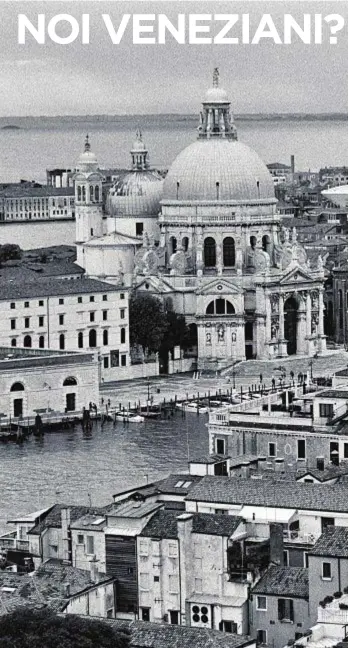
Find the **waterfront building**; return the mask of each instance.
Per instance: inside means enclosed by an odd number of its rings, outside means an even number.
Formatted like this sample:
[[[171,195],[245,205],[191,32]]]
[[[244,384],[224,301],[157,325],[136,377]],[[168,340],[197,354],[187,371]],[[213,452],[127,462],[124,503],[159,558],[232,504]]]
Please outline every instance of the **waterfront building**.
[[[125,186],[121,180],[111,189],[107,201],[110,211],[117,210],[118,214],[103,217],[101,208],[89,202],[87,168],[97,174],[97,162],[90,150],[84,178],[87,183],[84,202],[76,198],[77,222],[78,262],[89,275],[103,277],[118,284],[122,275],[127,285],[132,285],[140,291],[148,291],[162,300],[171,298],[175,311],[184,314],[197,343],[199,368],[219,368],[247,358],[271,358],[296,354],[312,356],[325,350],[326,344],[323,327],[323,264],[321,258],[312,263],[297,238],[297,232],[282,227],[271,174],[257,154],[237,139],[237,131],[230,112],[230,103],[226,92],[219,86],[217,69],[212,86],[204,98],[198,132],[198,140],[182,151],[171,165],[163,183],[149,174],[150,170],[133,168]],[[136,165],[145,166],[146,152],[143,143],[138,139],[132,153]],[[114,229],[125,225],[126,221],[135,225],[143,222],[143,242],[137,236],[140,229],[126,235]],[[161,186],[162,190],[158,220],[159,243],[155,226],[155,217]],[[134,192],[139,185],[141,196],[133,216]],[[95,225],[89,222],[93,210]],[[149,191],[154,188],[156,199]],[[140,173],[142,179],[140,185],[137,179]]]
[[[299,639],[312,623],[309,611],[309,570],[305,568],[271,566],[256,585],[252,588],[251,617],[252,635],[256,637],[257,645],[271,647],[275,646],[280,647],[289,641]]]
[[[286,181],[286,177],[289,177],[292,171],[292,170],[291,166],[283,164],[283,163],[276,162],[274,163],[270,163],[266,165],[270,173],[273,177],[277,179],[280,178],[284,178],[285,180],[283,181]]]
[[[24,183],[12,184],[0,187],[0,223],[13,223],[17,222],[21,223],[29,221],[66,220],[73,220],[75,216],[74,189],[70,187],[60,188],[48,186],[42,186],[35,183],[28,183]]]
[[[128,294],[126,289],[91,279],[43,279],[39,281],[19,282],[15,281],[2,284],[0,288],[0,299],[2,314],[0,322],[0,344],[14,348],[41,349],[98,353],[99,361],[100,380],[119,380],[130,376]]]
[[[302,394],[300,386],[288,389],[275,391],[226,408],[211,411],[209,417],[210,453],[220,456],[238,457],[242,458],[246,455],[258,456],[264,458],[266,467],[272,470],[291,471],[315,468],[322,470],[330,463],[335,464],[348,459],[347,418],[348,412],[348,392],[344,389],[322,389]]]
[[[99,403],[99,367],[97,355],[91,350],[80,353],[60,350],[23,348],[4,346],[0,346],[0,417],[8,424],[12,418],[35,417],[36,413],[48,415],[54,412],[70,412],[81,411],[83,407],[88,407],[90,402]]]

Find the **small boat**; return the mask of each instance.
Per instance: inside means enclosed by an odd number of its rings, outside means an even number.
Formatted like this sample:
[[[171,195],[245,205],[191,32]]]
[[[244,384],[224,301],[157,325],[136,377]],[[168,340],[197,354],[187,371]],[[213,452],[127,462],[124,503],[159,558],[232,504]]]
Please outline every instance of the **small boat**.
[[[129,423],[141,423],[145,420],[144,416],[139,415],[128,411],[123,411],[119,410],[121,411],[115,413],[114,421],[115,420],[116,422],[116,420]]]
[[[192,401],[190,402],[186,402],[178,403],[176,407],[181,410],[183,411],[197,413],[202,414],[206,414],[208,411],[208,407],[200,405],[196,401]]]

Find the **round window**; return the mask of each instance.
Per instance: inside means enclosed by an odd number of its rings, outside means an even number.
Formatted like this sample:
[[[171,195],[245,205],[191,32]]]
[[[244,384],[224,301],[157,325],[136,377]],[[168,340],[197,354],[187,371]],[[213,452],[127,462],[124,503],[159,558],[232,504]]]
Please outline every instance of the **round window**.
[[[206,606],[202,606],[204,607],[201,607],[201,613],[205,615],[208,613],[208,608]]]
[[[198,614],[200,610],[199,606],[195,605],[192,609],[193,613],[197,614],[197,612]]]
[[[208,618],[207,615],[202,615],[201,617],[201,621],[204,623],[207,623],[208,622]]]
[[[193,621],[197,623],[198,622],[200,621],[200,616],[198,614],[194,614],[193,617]]]

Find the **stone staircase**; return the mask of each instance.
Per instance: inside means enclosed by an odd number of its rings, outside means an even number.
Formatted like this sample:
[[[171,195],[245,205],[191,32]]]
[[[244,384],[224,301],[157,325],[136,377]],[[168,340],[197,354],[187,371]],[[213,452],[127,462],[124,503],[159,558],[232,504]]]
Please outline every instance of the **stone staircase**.
[[[310,358],[307,356],[292,356],[288,358],[281,358],[274,360],[250,360],[244,361],[232,366],[224,368],[220,372],[220,377],[228,377],[232,376],[234,371],[236,377],[250,376],[258,378],[261,373],[264,378],[270,378],[273,373],[276,379],[280,374],[277,370],[281,367],[285,369],[288,377],[292,370],[296,377],[299,372],[306,373],[310,370]],[[312,359],[312,371],[314,377],[325,377],[330,376],[335,372],[348,366],[348,355],[345,349],[328,351],[326,355]]]

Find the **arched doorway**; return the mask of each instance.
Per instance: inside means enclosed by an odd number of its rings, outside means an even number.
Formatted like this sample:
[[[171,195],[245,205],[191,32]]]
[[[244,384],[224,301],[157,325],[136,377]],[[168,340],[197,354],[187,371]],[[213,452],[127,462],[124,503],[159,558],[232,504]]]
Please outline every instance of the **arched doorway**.
[[[291,297],[287,299],[284,305],[284,337],[287,341],[287,351],[288,355],[292,355],[296,354],[297,350],[297,324],[298,304],[295,298]]]

